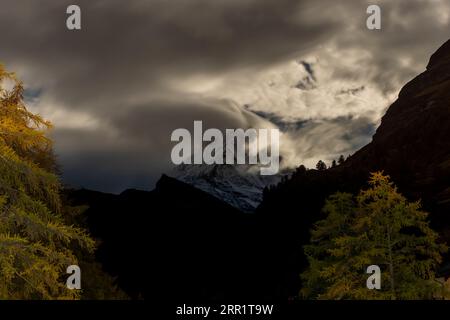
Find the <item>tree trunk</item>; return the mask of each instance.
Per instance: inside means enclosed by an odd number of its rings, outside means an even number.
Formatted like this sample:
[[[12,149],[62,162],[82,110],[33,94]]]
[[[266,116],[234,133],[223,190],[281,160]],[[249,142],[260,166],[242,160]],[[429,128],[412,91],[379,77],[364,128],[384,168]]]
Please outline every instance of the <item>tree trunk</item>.
[[[392,299],[395,300],[396,298],[395,289],[394,270],[392,254],[391,239],[391,235],[390,228],[388,225],[387,230],[388,252],[389,263],[390,283],[392,294]]]

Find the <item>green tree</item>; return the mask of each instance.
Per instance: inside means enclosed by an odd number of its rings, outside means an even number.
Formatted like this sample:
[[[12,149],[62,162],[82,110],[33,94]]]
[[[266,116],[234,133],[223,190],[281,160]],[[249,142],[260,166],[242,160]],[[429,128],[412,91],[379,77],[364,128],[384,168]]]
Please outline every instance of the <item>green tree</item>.
[[[316,169],[320,171],[326,170],[327,169],[327,165],[321,160],[320,159],[316,165]]]
[[[336,160],[332,160],[331,168],[332,167],[333,168],[337,166],[337,164]]]
[[[61,187],[58,177],[55,173],[55,163],[52,151],[52,141],[46,136],[51,124],[39,116],[28,111],[23,102],[23,84],[12,74],[7,72],[0,66],[0,299],[75,299],[80,297],[79,291],[67,289],[65,283],[67,266],[79,263],[72,248],[80,248],[93,253],[95,243],[84,230],[67,224],[63,215],[64,208],[59,195]],[[12,83],[11,89],[5,89],[1,84],[7,82]]]
[[[340,165],[344,163],[345,161],[345,159],[343,155],[340,155],[338,159],[338,164]]]
[[[346,193],[337,193],[328,199],[323,210],[326,215],[326,219],[318,222],[312,231],[311,244],[304,247],[310,266],[302,275],[304,285],[301,293],[308,298],[331,299],[425,299],[432,298],[442,288],[435,279],[434,271],[441,261],[441,254],[447,251],[447,246],[438,243],[438,234],[430,228],[426,219],[428,214],[420,209],[420,202],[409,202],[398,191],[388,177],[379,172],[371,174],[369,182],[370,188],[362,191],[355,197]],[[364,272],[369,265],[377,265],[382,269],[381,290],[371,290],[366,288],[366,281],[369,275]]]

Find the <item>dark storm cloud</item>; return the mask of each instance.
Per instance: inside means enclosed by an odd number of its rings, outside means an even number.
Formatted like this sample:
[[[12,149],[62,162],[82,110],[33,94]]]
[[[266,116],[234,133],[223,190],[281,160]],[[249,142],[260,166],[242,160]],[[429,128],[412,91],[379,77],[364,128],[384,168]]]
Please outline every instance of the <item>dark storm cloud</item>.
[[[363,1],[347,1],[345,13],[341,18],[349,22],[347,30],[335,37],[336,50],[363,49],[371,56],[369,60],[359,60],[371,71],[370,80],[377,85],[385,92],[396,90],[414,77],[419,72],[423,71],[431,54],[439,48],[444,42],[450,38],[450,22],[449,18],[450,2],[446,0],[406,0],[394,1],[386,0],[376,1],[367,0]],[[377,4],[381,7],[382,19],[382,29],[378,31],[370,31],[365,28],[354,28],[355,24],[364,26],[367,15],[363,14],[369,4]],[[336,77],[352,78],[356,76],[337,66],[335,71]]]
[[[2,37],[2,59],[14,66],[24,66],[36,84],[52,91],[54,96],[77,107],[91,108],[88,104],[95,103],[104,107],[94,110],[109,109],[107,103],[114,98],[121,99],[135,95],[139,98],[143,93],[165,91],[164,82],[168,79],[194,73],[202,74],[266,65],[284,60],[314,46],[334,27],[335,21],[324,22],[303,16],[306,12],[299,0],[256,1],[242,0],[213,1],[201,0],[177,1],[118,1],[113,0],[103,1],[28,1],[8,1],[8,10],[0,11],[0,30],[9,30]],[[65,9],[70,4],[78,4],[82,9],[82,30],[78,32],[68,31],[65,27]]]
[[[182,103],[174,101],[154,101],[145,105],[128,106],[127,108],[117,112],[110,123],[110,130],[97,130],[93,131],[76,129],[57,129],[54,133],[57,149],[60,155],[59,159],[64,165],[63,172],[67,181],[78,187],[87,187],[112,192],[120,192],[127,186],[144,189],[150,189],[158,178],[161,172],[167,172],[171,166],[170,153],[174,143],[169,142],[172,131],[178,128],[186,128],[193,131],[193,122],[200,119],[203,123],[203,129],[216,128],[223,130],[227,128],[261,128],[271,127],[269,123],[252,113],[241,108],[232,102],[224,100],[205,100],[200,101],[186,101]]]
[[[78,185],[116,191],[129,186],[148,187],[169,164],[170,132],[175,128],[192,126],[192,120],[203,120],[211,127],[242,127],[270,125],[265,120],[232,101],[201,96],[185,89],[191,84],[199,86],[219,78],[226,84],[293,59],[301,59],[303,55],[322,56],[322,47],[332,44],[336,51],[330,67],[333,79],[356,79],[363,86],[377,85],[386,93],[395,91],[422,68],[431,53],[448,38],[449,22],[445,15],[435,18],[442,12],[448,12],[450,6],[444,1],[403,0],[395,1],[378,1],[383,10],[383,31],[371,32],[365,28],[366,8],[370,1],[294,0],[161,0],[140,1],[98,0],[93,1],[59,0],[0,0],[0,59],[9,70],[16,71],[28,88],[27,99],[36,102],[36,110],[58,115],[54,134],[57,152],[63,166],[65,180]],[[320,122],[306,125],[300,116],[292,121],[302,124],[298,144],[305,143],[306,159],[322,155],[326,147],[314,148],[314,133],[325,135],[324,130],[342,134],[346,126],[354,129],[355,139],[348,139],[340,135],[344,148],[354,148],[370,133],[357,131],[365,125],[358,120]],[[66,9],[69,4],[79,4],[82,10],[82,31],[68,31],[65,26]],[[275,102],[270,113],[282,125],[284,113]],[[356,66],[351,70],[338,60],[350,59]],[[316,77],[315,66],[306,63],[305,68]],[[330,139],[326,146],[333,145],[332,134],[325,134]],[[310,108],[322,108],[320,103]],[[363,49],[368,55],[360,55]],[[347,108],[348,104],[336,108]]]
[[[201,0],[179,1],[79,1],[3,1],[0,16],[0,30],[9,30],[2,33],[1,59],[11,69],[17,71],[29,88],[27,94],[32,98],[37,97],[32,93],[41,93],[61,110],[86,112],[101,122],[103,127],[90,130],[57,128],[53,135],[67,181],[115,191],[128,185],[142,186],[145,181],[153,181],[169,163],[170,133],[174,128],[191,126],[193,120],[202,119],[216,127],[247,127],[256,120],[235,106],[225,110],[222,102],[204,101],[200,104],[171,88],[166,82],[194,74],[214,74],[249,68],[261,68],[290,58],[320,42],[334,26],[336,21],[323,22],[303,15],[307,13],[298,0],[256,1],[211,1]],[[82,30],[77,33],[65,29],[66,9],[69,4],[78,4],[82,10]]]

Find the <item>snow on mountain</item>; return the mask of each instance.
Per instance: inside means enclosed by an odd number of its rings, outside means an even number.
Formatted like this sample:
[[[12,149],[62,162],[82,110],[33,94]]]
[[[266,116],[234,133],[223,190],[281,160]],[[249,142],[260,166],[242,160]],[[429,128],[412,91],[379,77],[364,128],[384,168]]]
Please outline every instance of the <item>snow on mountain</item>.
[[[204,164],[198,165],[191,165],[183,164],[176,167],[170,175],[179,180],[189,184],[210,194],[245,212],[253,212],[262,201],[262,194],[265,187],[270,185],[277,184],[285,174],[281,174],[270,176],[264,176],[259,174],[259,166],[255,165],[208,165]]]

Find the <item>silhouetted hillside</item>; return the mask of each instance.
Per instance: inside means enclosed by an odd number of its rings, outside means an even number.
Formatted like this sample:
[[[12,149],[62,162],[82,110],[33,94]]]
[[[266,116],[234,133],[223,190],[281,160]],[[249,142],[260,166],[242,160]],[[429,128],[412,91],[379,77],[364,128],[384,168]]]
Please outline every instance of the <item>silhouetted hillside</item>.
[[[298,284],[298,274],[304,267],[306,262],[301,250],[302,246],[308,242],[309,236],[308,231],[314,222],[322,218],[320,211],[327,196],[337,191],[355,192],[365,185],[370,172],[381,170],[390,175],[400,191],[411,200],[422,199],[425,210],[431,213],[430,217],[432,227],[440,233],[443,241],[450,243],[450,40],[440,48],[431,58],[426,71],[411,81],[401,90],[398,100],[390,106],[371,142],[339,166],[323,171],[299,169],[291,178],[266,192],[257,213],[272,221],[280,231],[277,245],[291,253],[286,271],[287,285]],[[291,291],[293,295],[298,288],[294,286]]]
[[[119,195],[114,195],[86,190],[71,191],[69,195],[74,204],[86,204],[90,206],[86,213],[88,227],[95,237],[101,239],[102,243],[97,254],[107,272],[117,276],[119,285],[134,298],[148,296],[150,292],[168,296],[172,299],[183,301],[197,300],[202,301],[220,300],[226,298],[271,297],[276,291],[273,286],[271,266],[276,265],[277,261],[269,261],[264,247],[262,230],[259,226],[255,215],[246,214],[204,192],[184,183],[163,175],[152,192],[128,190]]]
[[[203,302],[226,299],[284,300],[297,295],[301,285],[299,275],[307,264],[301,248],[309,241],[309,232],[314,222],[322,218],[321,209],[327,196],[338,191],[356,192],[364,186],[371,172],[381,170],[390,175],[400,191],[411,200],[423,199],[425,210],[429,211],[433,228],[440,232],[442,240],[450,242],[450,43],[449,41],[432,56],[426,71],[407,84],[400,93],[397,101],[389,108],[371,142],[339,166],[326,170],[307,170],[302,166],[288,179],[264,192],[264,199],[255,214],[247,214],[204,192],[177,180],[163,175],[153,191],[128,190],[117,196],[85,190],[71,192],[70,196],[76,204],[89,204],[87,223],[92,233],[103,241],[97,256],[108,272],[118,276],[120,286],[134,297],[147,297],[150,291],[174,300]]]

